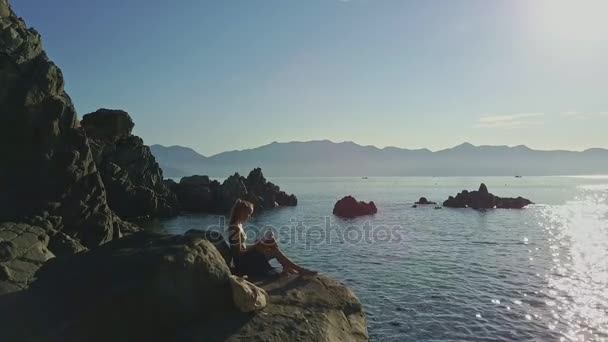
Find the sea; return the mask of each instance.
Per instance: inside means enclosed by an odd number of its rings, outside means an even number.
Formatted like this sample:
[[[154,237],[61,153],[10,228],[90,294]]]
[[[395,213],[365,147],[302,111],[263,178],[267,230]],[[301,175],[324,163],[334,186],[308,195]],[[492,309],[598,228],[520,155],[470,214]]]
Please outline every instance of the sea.
[[[273,230],[286,254],[299,264],[326,274],[350,287],[362,302],[368,319],[370,339],[374,341],[608,341],[608,176],[577,176],[527,177],[435,177],[301,178],[277,177],[269,179],[287,192],[297,194],[298,206],[268,210],[254,217],[245,228],[252,242],[259,232]],[[433,205],[411,207],[422,196],[439,203],[465,189],[476,190],[483,181],[494,195],[505,197],[527,197],[536,204],[520,210],[493,209],[485,210],[437,208]],[[150,222],[147,228],[170,233],[182,233],[190,229],[209,229],[221,231],[225,228],[225,217],[217,215],[189,214],[174,218]],[[347,194],[363,201],[374,201],[378,208],[376,215],[352,219],[341,219],[332,215],[334,203]]]

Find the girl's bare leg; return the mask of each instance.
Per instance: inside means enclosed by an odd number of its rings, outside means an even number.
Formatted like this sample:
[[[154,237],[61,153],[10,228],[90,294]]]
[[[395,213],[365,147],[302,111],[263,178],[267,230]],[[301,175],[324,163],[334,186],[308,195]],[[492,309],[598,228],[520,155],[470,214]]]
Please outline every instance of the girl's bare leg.
[[[317,274],[317,272],[309,270],[300,266],[296,264],[290,259],[285,255],[281,251],[275,241],[272,242],[266,241],[259,243],[256,246],[260,252],[264,253],[267,257],[274,258],[280,263],[283,268],[283,273],[286,273],[292,270],[303,275],[312,275]]]

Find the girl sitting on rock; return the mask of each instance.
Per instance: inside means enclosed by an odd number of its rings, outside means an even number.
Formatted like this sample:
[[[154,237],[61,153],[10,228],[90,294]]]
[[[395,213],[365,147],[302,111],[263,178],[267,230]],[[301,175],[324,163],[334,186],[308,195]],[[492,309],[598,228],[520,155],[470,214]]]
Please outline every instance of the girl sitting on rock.
[[[282,275],[290,273],[296,273],[302,275],[313,275],[317,273],[297,265],[282,253],[274,237],[269,235],[249,246],[246,245],[246,235],[243,229],[243,224],[252,216],[254,209],[254,205],[250,202],[239,199],[235,203],[231,212],[228,230],[229,235],[228,240],[235,269],[236,275],[261,276],[272,274],[274,269],[268,262],[268,260],[275,258],[282,266]]]

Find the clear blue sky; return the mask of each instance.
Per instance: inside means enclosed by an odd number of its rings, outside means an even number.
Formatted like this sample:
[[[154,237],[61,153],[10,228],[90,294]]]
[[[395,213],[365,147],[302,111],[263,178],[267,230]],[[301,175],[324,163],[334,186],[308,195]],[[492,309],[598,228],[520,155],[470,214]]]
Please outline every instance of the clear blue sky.
[[[533,148],[548,149],[560,148],[579,150],[591,147],[608,147],[608,26],[605,19],[608,0],[477,0],[442,1],[370,0],[52,0],[11,0],[16,12],[42,33],[46,50],[64,72],[68,90],[81,116],[100,107],[124,109],[131,113],[136,123],[135,132],[149,144],[185,145],[207,155],[227,150],[254,147],[274,141],[327,139],[383,146],[440,149],[466,141],[476,144],[525,144]]]

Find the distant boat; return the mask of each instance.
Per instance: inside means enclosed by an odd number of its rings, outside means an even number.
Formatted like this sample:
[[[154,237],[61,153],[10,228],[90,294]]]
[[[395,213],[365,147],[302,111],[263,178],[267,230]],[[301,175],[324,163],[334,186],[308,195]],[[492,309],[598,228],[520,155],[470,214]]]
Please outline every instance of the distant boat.
[[[362,177],[362,179],[368,179],[368,177]]]
[[[520,175],[516,175],[515,178],[522,178],[522,176]]]

